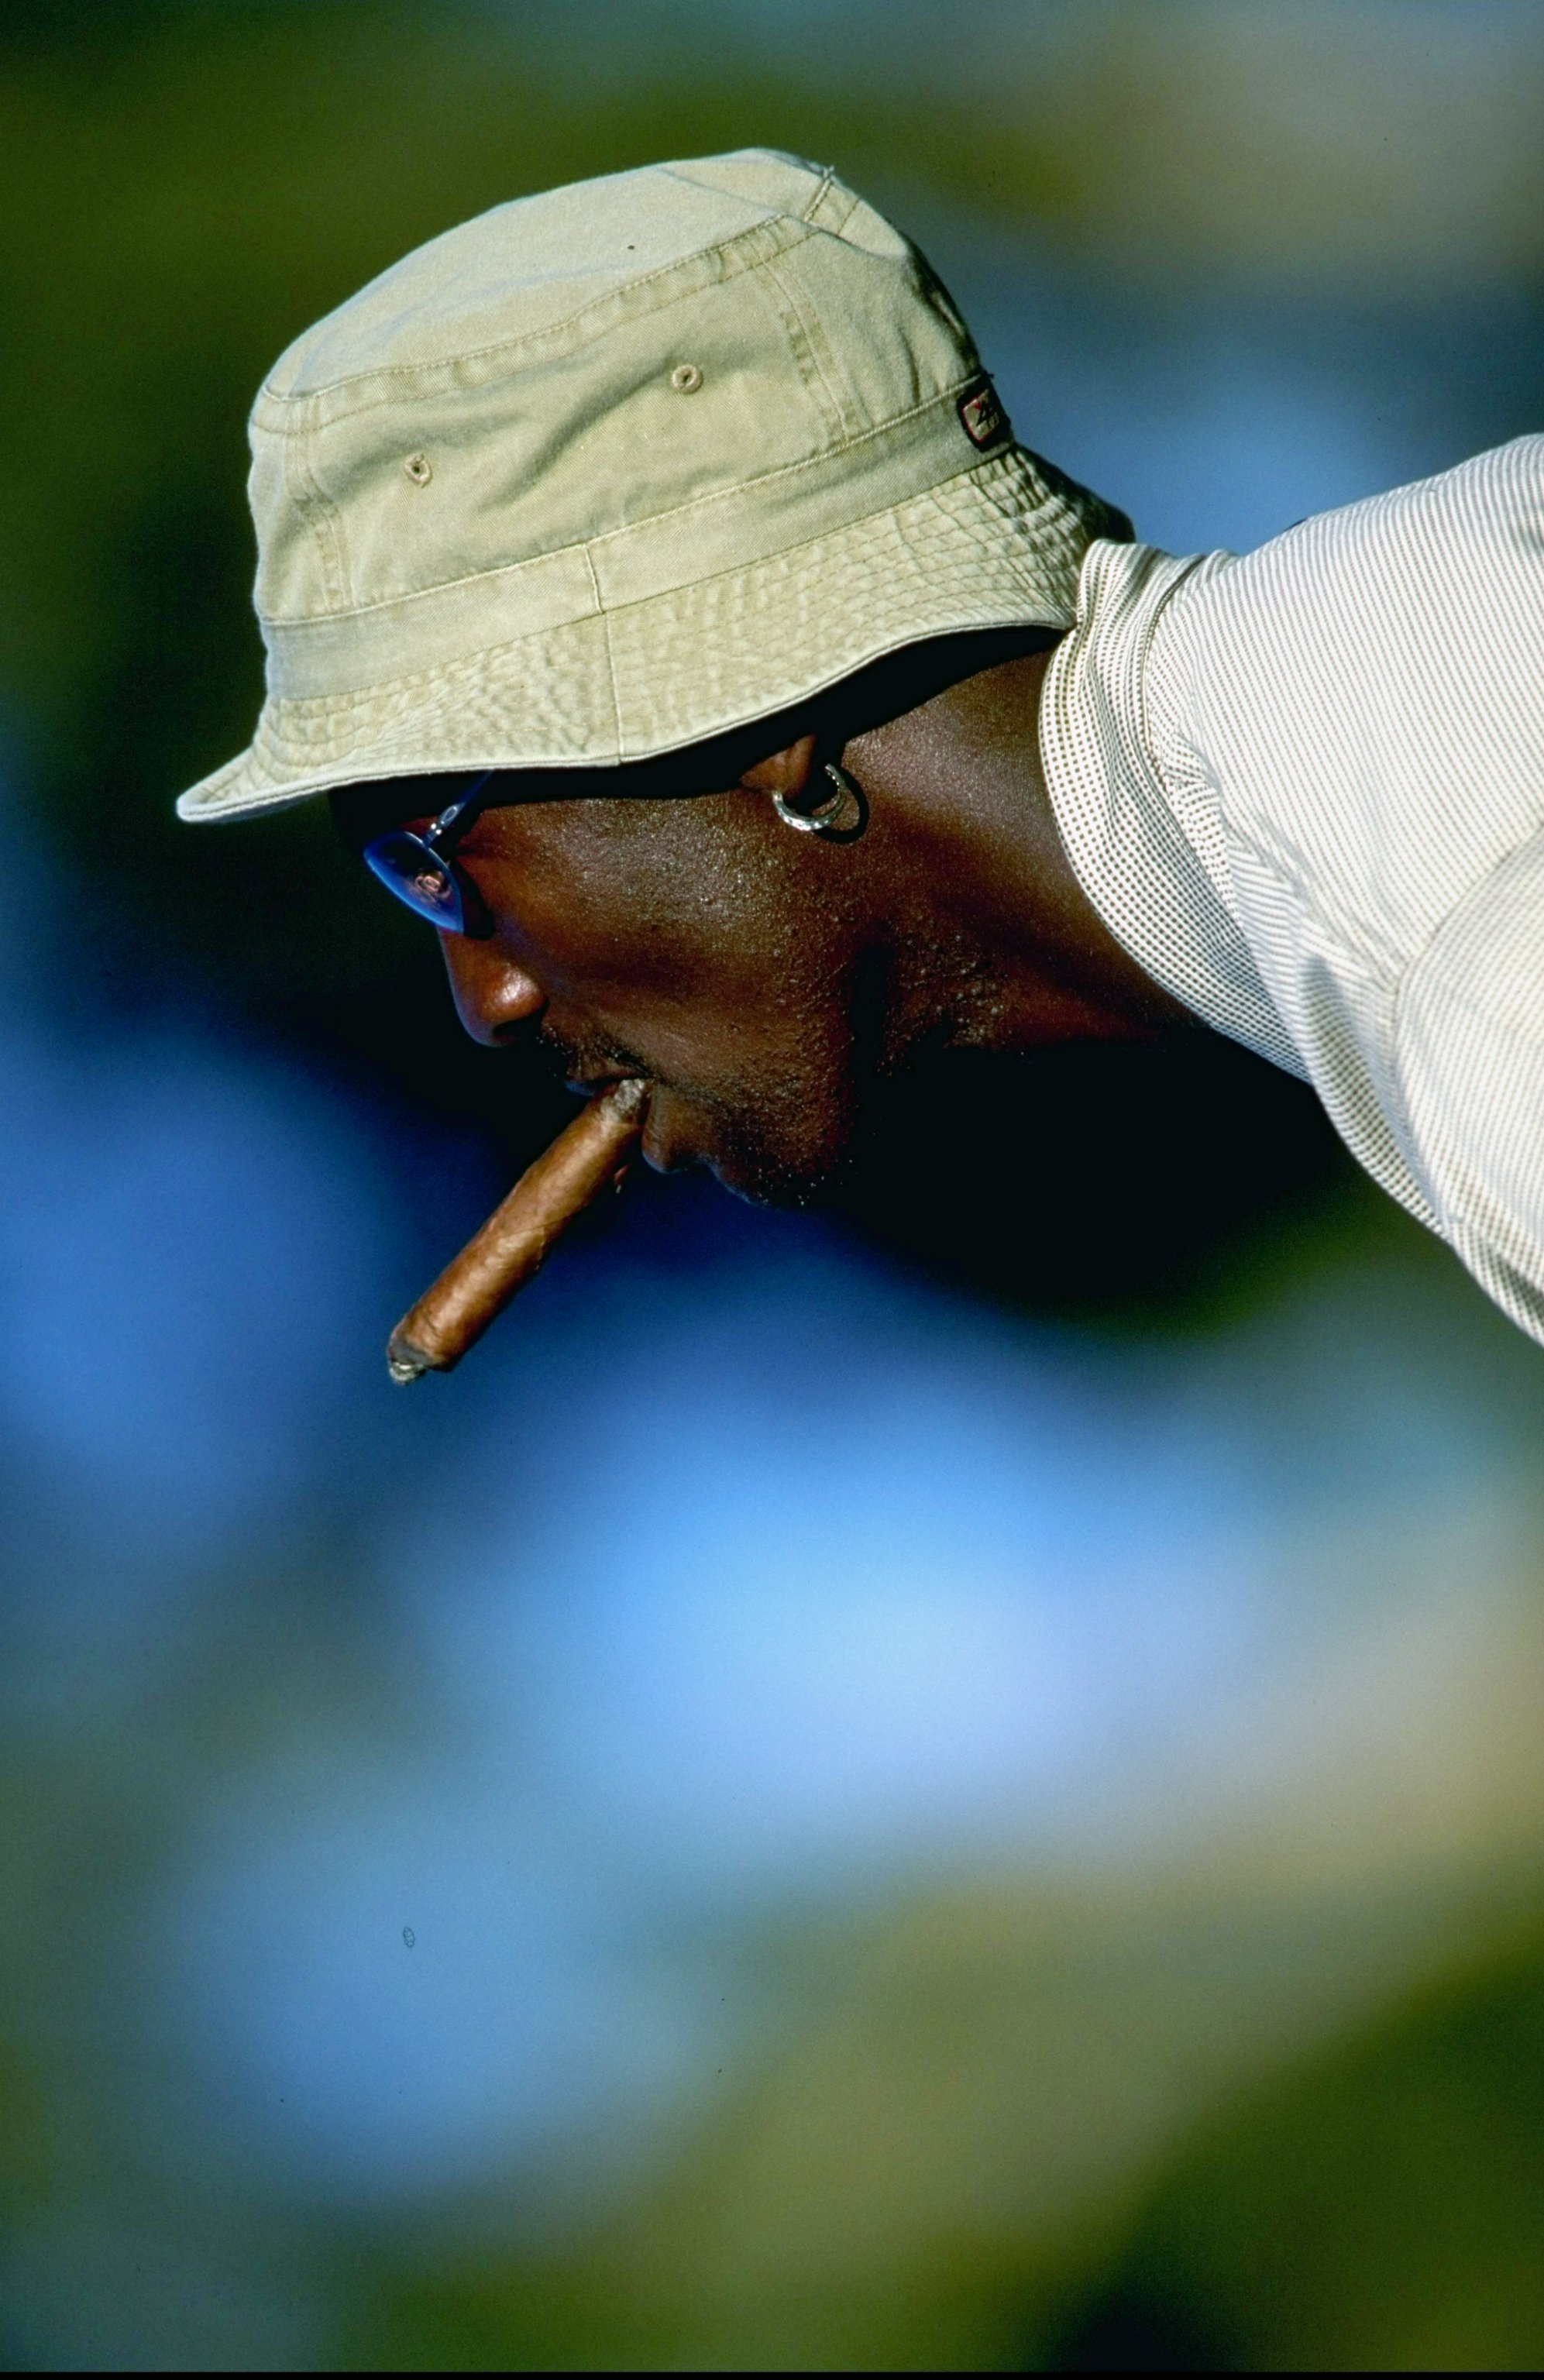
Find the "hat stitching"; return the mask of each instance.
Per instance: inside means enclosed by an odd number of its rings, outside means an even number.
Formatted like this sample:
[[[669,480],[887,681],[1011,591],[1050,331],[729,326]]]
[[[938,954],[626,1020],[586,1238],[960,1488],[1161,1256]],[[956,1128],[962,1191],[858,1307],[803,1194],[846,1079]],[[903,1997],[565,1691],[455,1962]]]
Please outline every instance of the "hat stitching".
[[[444,663],[359,689],[323,697],[289,698],[266,706],[253,739],[278,756],[288,743],[302,745],[316,738],[311,730],[324,736],[330,724],[344,725],[351,715],[383,709],[392,699],[436,685],[450,692],[465,679],[483,674],[487,664],[549,638],[568,636],[578,623],[558,630],[544,630],[505,640]],[[601,625],[609,632],[610,623],[643,607],[630,604],[602,617]],[[1031,594],[1021,571],[1004,555],[1004,573]],[[716,582],[709,581],[697,589],[673,590],[675,594],[710,592]],[[614,704],[618,698],[614,653],[611,657]],[[839,678],[853,665],[844,662],[833,673]],[[729,581],[748,574],[725,573],[723,578]],[[282,721],[289,732],[287,738],[277,732]],[[667,598],[644,599],[650,602],[670,601]],[[755,709],[748,716],[760,715]]]
[[[286,476],[295,505],[315,545],[328,595],[340,611],[346,613],[351,605],[352,590],[343,524],[337,506],[317,479],[314,468],[314,433],[297,443],[285,455]]]
[[[813,195],[800,212],[800,219],[808,223],[814,220],[835,179],[834,169],[828,165],[822,169],[810,168],[819,173],[819,179]]]
[[[851,401],[851,391],[838,388],[829,369],[832,357],[817,315],[803,302],[796,287],[778,268],[776,261],[769,260],[763,269],[765,279],[784,302],[780,308],[802,377],[814,394],[824,393],[838,438],[860,434],[866,425]]]
[[[660,311],[678,300],[717,286],[817,235],[796,218],[781,215],[754,224],[727,240],[704,246],[644,275],[628,280],[554,323],[456,355],[419,363],[377,366],[306,390],[284,391],[266,382],[253,406],[251,419],[271,435],[294,434],[286,422],[259,418],[263,407],[297,408],[357,389],[378,385],[383,393],[350,406],[326,407],[328,423],[395,400],[392,389],[410,382],[419,395],[436,393],[421,383],[449,375],[449,385],[480,386],[480,378],[458,383],[455,377],[470,366],[487,365],[503,358],[550,352],[559,358],[638,315]],[[647,303],[661,283],[680,275],[683,287]]]
[[[845,240],[847,225],[863,203],[857,193],[841,182],[833,170],[828,173],[823,191],[806,212],[806,218],[834,237]]]
[[[360,754],[379,764],[378,773],[412,775],[456,768],[618,766],[634,758],[659,757],[687,748],[715,734],[735,732],[790,702],[814,698],[880,655],[902,648],[917,635],[934,635],[958,629],[1029,625],[1065,625],[1067,622],[1044,623],[1038,610],[1022,599],[1031,592],[1027,587],[1017,601],[1007,597],[962,608],[951,623],[947,603],[927,618],[918,615],[911,634],[866,638],[819,679],[790,682],[785,697],[774,695],[722,715],[664,743],[616,736],[605,755],[593,748],[562,756],[548,752],[518,757],[496,738],[452,756],[441,751],[429,759],[395,752],[368,730],[354,733],[346,747],[305,771],[310,782],[301,787],[275,784],[240,796],[243,808],[277,808],[342,784],[361,782]],[[199,812],[226,798],[244,764],[250,757],[269,757],[277,766],[294,765],[309,743],[325,739],[326,722],[320,737],[295,736],[288,745],[270,729],[255,738],[252,754],[240,756],[189,808]],[[421,714],[411,722],[421,729]]]
[[[689,500],[684,504],[597,534],[592,540],[573,540],[567,546],[548,548],[511,562],[429,587],[356,606],[342,614],[260,614],[263,625],[300,634],[312,627],[331,630],[340,618],[359,619],[428,597],[500,577],[511,571],[637,536],[640,530],[677,523],[711,507],[737,503],[790,478],[846,456],[933,411],[946,419],[960,389],[970,385],[973,376],[855,436],[847,436],[810,455]],[[986,459],[980,468],[1010,461],[1016,448]],[[880,505],[873,515],[857,515],[849,527],[884,512],[890,505]],[[902,500],[907,502],[927,492],[919,488]],[[961,475],[951,471],[936,486]]]
[[[820,298],[807,285],[804,264],[808,252],[802,249],[784,251],[772,267],[806,321],[812,346],[827,378],[853,427],[860,431],[868,423],[868,412],[837,342],[833,340]]]
[[[828,435],[839,443],[852,435],[855,428],[840,397],[822,367],[806,317],[786,280],[770,260],[762,271],[770,300],[783,327],[796,370],[823,418]]]
[[[980,546],[984,553],[995,553],[1000,544],[1000,537],[987,534],[986,525],[979,517],[960,518],[942,500],[946,482],[922,492],[920,502],[955,523]],[[1024,522],[1027,516],[1023,512],[997,506],[996,492],[983,489],[983,492],[1006,522],[1015,525]],[[1061,527],[1059,516],[1052,514],[1053,531]],[[1043,509],[1043,499],[1032,508],[1037,511]]]
[[[604,638],[608,678],[611,689],[614,737],[619,751],[622,744],[620,699],[609,618],[590,551],[587,545],[585,552],[585,559]]]
[[[651,605],[669,606],[691,600],[693,590],[772,579],[794,565],[800,555],[828,540],[899,533],[913,556],[919,550],[905,524],[919,527],[924,510],[967,533],[979,551],[978,569],[1022,568],[1015,548],[1023,547],[1063,570],[1073,562],[1078,540],[1076,526],[1064,520],[1060,504],[1024,501],[1026,491],[1003,477],[1015,459],[1006,455],[877,510],[858,520],[793,541],[777,552],[727,564],[722,570],[606,604],[602,596],[586,612],[541,624],[423,663],[419,669],[376,676],[361,686],[334,687],[317,693],[285,692],[272,686],[268,699],[292,712],[320,706],[357,707],[375,700],[384,689],[429,683],[447,672],[519,643],[575,633],[590,619],[635,616]],[[974,516],[986,505],[1000,524],[994,537],[982,534]],[[583,554],[593,600],[598,582],[592,558],[585,549],[573,550]]]

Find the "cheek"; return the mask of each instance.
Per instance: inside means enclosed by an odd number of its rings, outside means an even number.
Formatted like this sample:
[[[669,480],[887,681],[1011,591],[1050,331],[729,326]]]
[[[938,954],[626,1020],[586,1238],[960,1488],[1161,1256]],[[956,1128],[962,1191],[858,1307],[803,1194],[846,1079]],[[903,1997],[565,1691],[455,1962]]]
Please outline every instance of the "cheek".
[[[657,845],[637,849],[624,866],[609,852],[545,877],[528,876],[520,889],[519,954],[547,990],[552,1034],[587,1061],[620,1053],[644,1066],[657,1085],[645,1147],[650,1161],[663,1170],[706,1160],[731,1188],[779,1204],[806,1197],[832,1172],[846,1143],[854,1100],[853,970],[847,951],[855,937],[835,887],[801,868],[801,848],[757,866],[757,854],[708,846],[665,867]]]
[[[662,1072],[683,1081],[734,1082],[752,1073],[778,1072],[827,1062],[844,1039],[845,1007],[839,967],[826,965],[793,924],[762,915],[722,916],[691,931],[663,932],[646,946],[635,946],[609,994],[661,1062]]]
[[[480,888],[500,919],[505,955],[534,975],[547,997],[549,1028],[560,1042],[599,1062],[607,1044],[675,1090],[684,1114],[725,1116],[776,1096],[782,1108],[813,1111],[847,1065],[846,948],[855,936],[831,856],[761,818],[762,804],[712,796],[630,818],[622,803],[541,818],[508,815],[507,839],[477,866]]]
[[[750,1030],[796,1004],[809,978],[808,937],[796,930],[796,905],[774,873],[736,854],[733,858],[704,836],[688,855],[640,836],[628,847],[568,857],[566,865],[511,873],[507,885],[492,886],[497,910],[509,923],[509,954],[530,965],[553,999],[590,1009],[645,1011],[662,1021],[711,1014]]]

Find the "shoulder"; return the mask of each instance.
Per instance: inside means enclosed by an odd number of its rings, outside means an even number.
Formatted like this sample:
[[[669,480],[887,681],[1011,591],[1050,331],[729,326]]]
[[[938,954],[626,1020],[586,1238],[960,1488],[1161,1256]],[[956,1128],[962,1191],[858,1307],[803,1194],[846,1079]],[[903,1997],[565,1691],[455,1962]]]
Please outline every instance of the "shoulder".
[[[1254,865],[1357,941],[1380,972],[1413,956],[1446,912],[1510,850],[1544,823],[1544,436],[1519,440],[1436,477],[1307,521],[1249,555],[1227,559],[1177,589],[1154,641],[1149,694],[1165,717],[1168,753],[1186,757],[1212,787],[1231,842],[1250,853]]]
[[[1293,647],[1306,640],[1327,662],[1326,638],[1334,638],[1334,657],[1343,674],[1379,666],[1411,635],[1443,636],[1480,655],[1495,650],[1495,627],[1515,619],[1536,629],[1544,592],[1544,435],[1530,435],[1477,456],[1444,472],[1306,519],[1247,555],[1217,557],[1217,566],[1193,577],[1172,608],[1173,620],[1196,634],[1235,638],[1250,648]]]

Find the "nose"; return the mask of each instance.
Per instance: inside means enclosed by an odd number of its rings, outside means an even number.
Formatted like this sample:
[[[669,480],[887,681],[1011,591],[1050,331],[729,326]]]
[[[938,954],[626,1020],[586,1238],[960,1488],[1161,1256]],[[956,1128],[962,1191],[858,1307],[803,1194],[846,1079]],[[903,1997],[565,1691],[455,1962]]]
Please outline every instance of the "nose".
[[[546,995],[532,976],[499,951],[496,943],[447,933],[441,936],[442,947],[456,1011],[467,1032],[483,1046],[496,1046],[523,1021],[540,1013],[546,1003]]]

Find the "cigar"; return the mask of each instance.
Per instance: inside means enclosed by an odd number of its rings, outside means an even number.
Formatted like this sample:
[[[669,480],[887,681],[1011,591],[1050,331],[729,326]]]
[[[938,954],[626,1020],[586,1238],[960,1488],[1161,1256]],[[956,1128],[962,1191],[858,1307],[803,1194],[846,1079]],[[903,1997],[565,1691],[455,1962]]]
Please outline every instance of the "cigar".
[[[397,1325],[387,1344],[387,1362],[392,1380],[405,1386],[429,1370],[449,1371],[486,1330],[513,1296],[538,1271],[553,1243],[576,1217],[610,1184],[618,1183],[643,1128],[647,1084],[631,1078],[597,1096],[524,1174],[468,1245]]]

